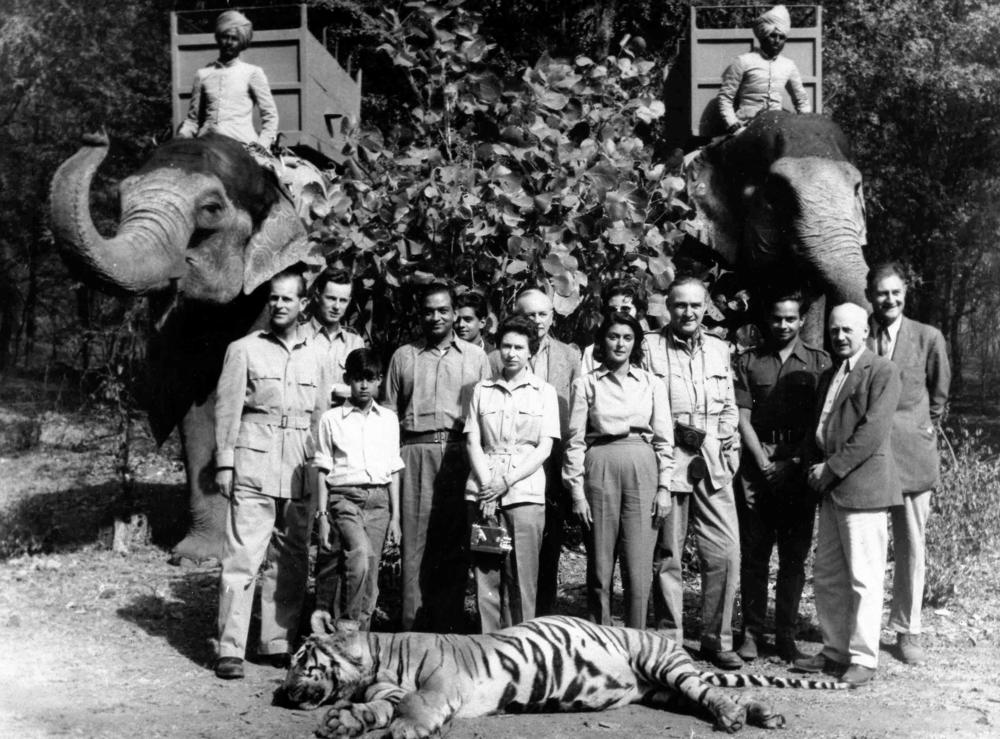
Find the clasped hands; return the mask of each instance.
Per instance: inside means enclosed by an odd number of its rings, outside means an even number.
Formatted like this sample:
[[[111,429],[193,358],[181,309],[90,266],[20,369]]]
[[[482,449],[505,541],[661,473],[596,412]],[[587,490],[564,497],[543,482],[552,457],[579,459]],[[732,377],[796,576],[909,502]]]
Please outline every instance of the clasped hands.
[[[499,498],[505,494],[510,488],[511,484],[506,475],[494,475],[487,484],[482,485],[477,497],[481,516],[487,518],[495,515],[498,504]]]

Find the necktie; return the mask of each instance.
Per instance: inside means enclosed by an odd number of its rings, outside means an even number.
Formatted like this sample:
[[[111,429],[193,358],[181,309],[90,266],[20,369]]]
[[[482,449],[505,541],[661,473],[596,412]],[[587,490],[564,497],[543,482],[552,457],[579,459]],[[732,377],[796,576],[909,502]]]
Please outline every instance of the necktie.
[[[880,327],[878,332],[877,341],[877,349],[879,356],[883,357],[887,355],[889,346],[889,339],[887,329],[883,327]]]

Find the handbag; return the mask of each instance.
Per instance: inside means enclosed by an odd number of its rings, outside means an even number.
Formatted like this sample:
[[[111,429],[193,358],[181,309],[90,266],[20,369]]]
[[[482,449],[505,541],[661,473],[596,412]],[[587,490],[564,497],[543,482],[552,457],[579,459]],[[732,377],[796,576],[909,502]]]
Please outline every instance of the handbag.
[[[495,517],[490,517],[482,522],[475,522],[471,523],[470,542],[470,548],[473,552],[505,555],[512,550],[512,539],[503,523]]]

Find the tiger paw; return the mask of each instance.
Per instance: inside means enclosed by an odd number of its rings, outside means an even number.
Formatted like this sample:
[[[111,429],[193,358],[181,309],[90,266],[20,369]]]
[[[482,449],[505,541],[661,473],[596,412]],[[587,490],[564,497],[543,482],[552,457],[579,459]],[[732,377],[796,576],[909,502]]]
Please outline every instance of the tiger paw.
[[[365,721],[365,704],[357,704],[343,700],[334,704],[327,712],[320,726],[316,731],[316,735],[325,739],[331,739],[337,737],[356,737],[366,732],[374,721]]]

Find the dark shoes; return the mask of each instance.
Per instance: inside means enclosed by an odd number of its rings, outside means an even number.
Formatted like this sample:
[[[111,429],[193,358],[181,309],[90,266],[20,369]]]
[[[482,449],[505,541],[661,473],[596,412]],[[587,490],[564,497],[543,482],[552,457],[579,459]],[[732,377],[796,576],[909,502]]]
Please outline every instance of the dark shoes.
[[[839,676],[843,673],[847,666],[828,658],[821,653],[808,657],[801,657],[793,661],[792,669],[800,672],[811,673],[822,673],[833,676]]]
[[[244,666],[242,658],[232,657],[221,657],[215,662],[214,670],[217,677],[227,680],[244,678]]]
[[[897,648],[899,657],[903,663],[910,665],[922,665],[926,664],[926,658],[919,642],[919,635],[915,634],[901,633],[897,633]]]
[[[807,656],[798,649],[794,638],[789,637],[777,637],[775,644],[775,650],[780,659],[786,662],[792,663]]]
[[[745,633],[742,644],[736,653],[744,662],[751,662],[758,658],[758,647],[754,633]]]
[[[701,651],[701,658],[722,670],[740,670],[743,666],[743,660],[738,656],[736,652],[729,650],[707,650],[703,648]]]
[[[851,664],[840,678],[840,681],[847,683],[853,688],[859,687],[868,683],[875,677],[876,672],[875,668],[870,668],[855,664]]]

